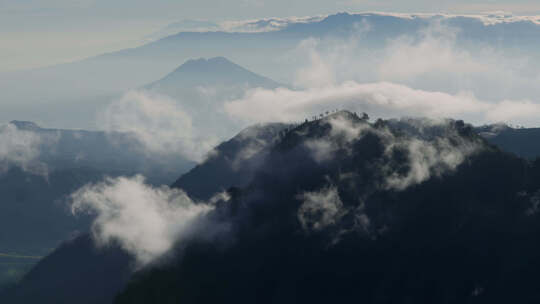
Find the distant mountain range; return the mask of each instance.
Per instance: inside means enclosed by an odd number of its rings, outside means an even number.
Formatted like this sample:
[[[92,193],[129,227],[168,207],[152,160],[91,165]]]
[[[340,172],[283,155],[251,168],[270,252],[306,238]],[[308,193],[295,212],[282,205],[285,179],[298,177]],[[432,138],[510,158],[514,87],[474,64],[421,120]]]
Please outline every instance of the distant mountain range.
[[[149,182],[153,184],[168,184],[177,177],[178,172],[185,172],[196,164],[184,158],[180,155],[161,156],[157,159],[142,147],[132,134],[115,132],[56,129],[41,128],[36,123],[25,121],[11,121],[12,125],[16,126],[18,130],[30,132],[38,137],[48,139],[48,144],[40,148],[38,160],[46,164],[51,170],[89,168],[112,176],[121,175],[131,175],[137,173],[147,176]]]
[[[249,69],[260,72],[281,83],[292,83],[300,58],[287,58],[298,46],[300,41],[310,38],[318,39],[333,38],[344,43],[360,35],[363,49],[380,51],[390,40],[403,36],[413,38],[423,34],[421,30],[433,24],[440,24],[455,30],[456,44],[466,49],[480,49],[491,48],[530,58],[537,58],[536,49],[540,40],[540,26],[533,18],[515,18],[495,15],[481,16],[411,15],[368,13],[352,14],[343,13],[320,18],[316,18],[309,22],[287,22],[276,30],[265,32],[181,32],[147,44],[143,46],[100,55],[80,61],[41,69],[0,75],[0,89],[6,104],[0,120],[7,120],[16,115],[29,120],[36,120],[41,110],[38,105],[46,106],[50,113],[71,110],[72,118],[52,115],[45,119],[45,123],[68,125],[72,127],[88,127],[93,122],[87,114],[95,112],[96,107],[104,104],[111,98],[127,90],[143,86],[163,77],[175,66],[192,58],[223,56]]]
[[[477,131],[491,143],[501,148],[502,150],[510,152],[527,159],[534,160],[540,156],[540,128],[514,128],[504,125],[493,125],[478,127]]]

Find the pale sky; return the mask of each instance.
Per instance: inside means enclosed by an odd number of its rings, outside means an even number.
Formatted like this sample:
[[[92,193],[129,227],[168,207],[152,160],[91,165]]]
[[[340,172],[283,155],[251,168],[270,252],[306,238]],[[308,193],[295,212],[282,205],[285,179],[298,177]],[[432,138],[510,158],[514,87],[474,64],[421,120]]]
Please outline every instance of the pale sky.
[[[103,53],[143,44],[143,37],[160,29],[170,23],[184,19],[194,19],[215,21],[236,20],[271,17],[305,16],[327,14],[345,11],[351,12],[370,11],[403,12],[427,12],[474,13],[493,11],[505,11],[520,15],[540,14],[540,2],[536,0],[482,0],[443,0],[439,1],[427,0],[342,0],[334,1],[312,0],[185,0],[178,1],[168,0],[23,0],[0,0],[0,72],[5,71],[34,68],[72,61]]]

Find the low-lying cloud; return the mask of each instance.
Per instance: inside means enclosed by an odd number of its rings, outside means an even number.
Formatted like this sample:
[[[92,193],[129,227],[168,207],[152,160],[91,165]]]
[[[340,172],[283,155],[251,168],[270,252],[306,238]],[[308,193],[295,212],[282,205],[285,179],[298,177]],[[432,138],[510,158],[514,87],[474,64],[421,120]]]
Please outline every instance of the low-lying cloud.
[[[169,97],[146,91],[129,91],[119,99],[112,102],[98,117],[98,125],[108,132],[125,132],[133,135],[134,139],[138,140],[144,150],[152,154],[179,154],[191,160],[198,161],[218,143],[218,139],[212,135],[202,136],[198,130],[194,128],[191,116],[186,113],[177,101]]]
[[[511,122],[525,125],[534,124],[536,119],[540,114],[540,105],[528,100],[505,100],[498,102],[490,102],[479,99],[469,92],[454,94],[414,89],[404,85],[387,82],[369,83],[361,83],[350,81],[341,84],[298,90],[283,88],[271,90],[261,88],[249,90],[242,99],[230,101],[225,104],[225,110],[233,119],[241,119],[248,122],[261,121],[302,121],[307,117],[336,108],[369,113],[376,117],[424,116],[432,118],[458,118],[474,123]]]
[[[58,137],[49,137],[45,138],[41,135],[31,131],[18,129],[16,125],[9,123],[0,126],[0,174],[6,173],[11,167],[17,167],[24,171],[37,175],[47,176],[49,169],[47,165],[39,160],[41,153],[41,147],[46,144],[55,143]]]
[[[297,198],[303,201],[298,210],[297,217],[303,229],[307,231],[321,231],[329,226],[337,224],[348,211],[344,207],[339,195],[337,188],[333,186],[329,186],[318,191],[306,192],[298,195]]]
[[[439,177],[445,173],[453,171],[470,156],[480,150],[480,145],[474,142],[457,139],[458,143],[450,143],[449,138],[438,138],[432,141],[416,139],[396,140],[396,143],[387,147],[387,154],[391,154],[396,149],[400,149],[406,153],[409,168],[405,174],[398,174],[394,168],[388,166],[384,167],[387,175],[384,186],[388,189],[403,190],[413,185],[419,184],[430,179],[433,176]]]
[[[153,187],[145,183],[144,177],[140,176],[130,177],[109,178],[99,183],[86,185],[75,192],[71,196],[73,213],[86,212],[97,215],[92,226],[92,233],[98,245],[104,245],[117,240],[124,249],[135,256],[139,266],[143,266],[153,261],[171,250],[176,243],[201,234],[208,237],[219,228],[211,226],[205,217],[213,209],[216,202],[220,200],[228,200],[227,195],[219,194],[207,202],[193,202],[184,191],[167,187]]]
[[[535,54],[527,51],[516,51],[512,45],[491,44],[471,41],[465,42],[460,37],[466,36],[467,27],[452,26],[444,19],[428,18],[425,26],[388,39],[380,45],[372,41],[373,36],[379,33],[385,37],[385,29],[378,24],[371,24],[367,15],[348,36],[342,37],[338,35],[319,38],[308,38],[298,43],[297,47],[285,54],[283,59],[296,69],[294,82],[298,87],[307,88],[330,86],[351,81],[363,83],[392,82],[427,91],[437,91],[455,95],[461,92],[470,92],[483,100],[520,100],[527,99],[535,101],[540,92],[537,82],[540,78],[538,58]]]

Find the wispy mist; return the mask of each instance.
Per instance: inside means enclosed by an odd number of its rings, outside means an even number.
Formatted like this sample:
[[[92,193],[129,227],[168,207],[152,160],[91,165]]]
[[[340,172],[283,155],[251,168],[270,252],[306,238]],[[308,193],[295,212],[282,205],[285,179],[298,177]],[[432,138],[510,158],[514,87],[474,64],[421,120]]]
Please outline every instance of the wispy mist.
[[[170,188],[166,186],[158,187],[153,187],[147,184],[142,176],[129,177],[109,178],[99,183],[86,185],[71,195],[73,213],[88,212],[96,215],[92,228],[93,237],[99,245],[106,245],[113,240],[119,242],[123,248],[135,256],[140,266],[144,266],[171,250],[176,243],[190,238],[196,234],[200,237],[210,235],[214,230],[205,219],[205,215],[214,209],[215,202],[219,200],[227,200],[227,195],[219,194],[208,202],[194,202],[182,190]]]
[[[209,134],[203,136],[198,129],[194,128],[192,118],[183,109],[180,103],[167,96],[144,91],[129,91],[119,99],[112,102],[98,115],[98,125],[109,132],[123,132],[131,134],[141,145],[144,150],[157,155],[162,154],[168,155],[179,154],[191,160],[198,161],[218,143],[218,138]]]
[[[27,172],[38,175],[47,176],[50,168],[39,159],[42,147],[53,145],[58,140],[58,136],[48,136],[31,131],[18,129],[16,125],[9,123],[0,126],[0,174],[4,173],[12,167],[17,167]]]

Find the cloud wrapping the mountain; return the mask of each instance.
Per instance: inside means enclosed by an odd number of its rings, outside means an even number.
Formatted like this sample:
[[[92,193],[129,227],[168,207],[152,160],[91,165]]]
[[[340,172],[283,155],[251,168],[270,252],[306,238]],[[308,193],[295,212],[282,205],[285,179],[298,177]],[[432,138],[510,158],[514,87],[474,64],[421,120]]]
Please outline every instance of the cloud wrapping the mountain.
[[[344,207],[339,195],[337,188],[333,186],[329,186],[318,191],[309,192],[305,192],[298,195],[297,199],[304,201],[299,208],[297,214],[298,219],[302,227],[306,231],[321,231],[329,226],[337,224],[348,211]]]
[[[384,179],[383,184],[376,186],[381,189],[401,191],[428,180],[433,177],[439,177],[448,172],[452,172],[469,157],[481,150],[481,144],[474,138],[469,138],[459,135],[457,130],[452,121],[440,120],[422,120],[418,119],[402,120],[402,122],[415,130],[416,135],[398,136],[387,127],[377,128],[365,121],[353,123],[351,119],[346,118],[342,115],[334,115],[324,119],[331,128],[327,136],[315,139],[306,140],[304,144],[308,149],[312,158],[319,163],[335,160],[339,153],[345,153],[351,155],[354,151],[351,145],[369,133],[377,136],[384,145],[384,157],[378,165]],[[405,171],[401,170],[403,163],[394,164],[393,159],[395,153],[400,153],[405,156],[400,162],[406,161]],[[440,136],[429,134],[434,127],[444,130]]]
[[[511,121],[532,122],[540,113],[540,105],[527,100],[505,100],[494,103],[481,100],[470,93],[465,92],[454,94],[414,89],[407,86],[388,82],[370,83],[359,83],[350,81],[341,84],[298,90],[283,88],[272,90],[258,88],[246,92],[245,96],[241,99],[230,101],[225,104],[225,110],[233,119],[241,119],[247,122],[262,121],[301,121],[313,115],[337,108],[369,113],[376,117],[426,116],[433,118],[442,118],[455,117],[475,123],[486,123],[504,121]]]
[[[191,160],[198,161],[218,142],[216,138],[212,136],[201,137],[193,126],[192,119],[182,108],[179,103],[169,97],[146,91],[129,91],[119,99],[112,102],[98,117],[98,125],[108,132],[124,132],[132,134],[135,139],[139,141],[144,150],[152,154],[179,154]]]
[[[103,246],[114,240],[119,242],[122,247],[136,257],[139,266],[144,266],[170,251],[177,242],[181,242],[195,236],[202,237],[208,237],[221,228],[210,223],[204,216],[214,209],[214,205],[217,201],[229,199],[226,195],[219,194],[206,203],[202,202],[196,203],[190,199],[184,191],[167,187],[153,187],[146,184],[142,176],[109,178],[99,183],[86,185],[75,192],[71,196],[73,213],[87,212],[96,215],[92,228],[93,235],[98,244]]]
[[[241,148],[231,160],[231,168],[236,171],[240,169],[248,164],[253,165],[261,162],[264,157],[260,157],[268,151],[264,151],[278,140],[280,130],[285,129],[285,125],[273,124],[275,125],[267,124],[256,124],[258,125],[251,126],[241,131],[238,135],[234,137],[234,140],[240,143]]]
[[[458,139],[458,144],[451,144],[447,138],[438,138],[433,141],[428,141],[412,138],[414,139],[400,140],[393,144],[387,147],[387,154],[391,154],[394,149],[404,149],[406,152],[409,170],[404,174],[399,174],[395,172],[395,168],[388,166],[383,167],[387,175],[385,188],[399,190],[403,190],[413,185],[419,184],[435,176],[440,177],[443,173],[454,171],[466,158],[479,151],[480,145],[473,142],[469,142]]]
[[[327,122],[331,127],[328,136],[320,138],[306,140],[304,144],[308,149],[313,159],[318,163],[323,163],[335,159],[336,153],[345,151],[349,155],[353,152],[351,147],[349,145],[352,141],[358,140],[367,132],[372,132],[374,131],[369,124],[355,124],[349,119],[347,119],[340,115],[328,117]]]
[[[6,173],[13,166],[18,167],[24,171],[37,175],[47,176],[49,169],[47,165],[39,160],[40,149],[43,145],[55,143],[59,137],[51,136],[45,137],[36,133],[31,131],[18,129],[14,124],[9,123],[0,126],[0,174]]]

